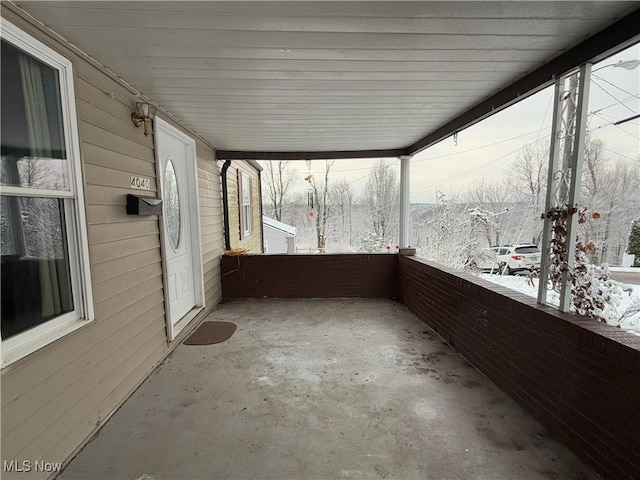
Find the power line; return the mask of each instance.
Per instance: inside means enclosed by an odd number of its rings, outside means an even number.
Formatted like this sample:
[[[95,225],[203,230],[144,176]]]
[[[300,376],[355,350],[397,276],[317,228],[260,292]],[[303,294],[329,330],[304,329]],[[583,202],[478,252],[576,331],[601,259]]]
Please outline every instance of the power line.
[[[619,130],[624,133],[634,138],[635,139],[640,140],[640,138],[632,133],[626,130],[615,122],[610,121],[599,113],[594,114],[599,117],[608,123],[590,129],[590,133],[607,127],[614,126]]]
[[[636,114],[632,116],[621,120],[619,120],[613,123],[613,125],[618,126],[624,123],[640,118],[640,114]]]
[[[618,103],[629,110],[633,113],[636,113],[633,109],[621,101],[614,95],[607,90],[602,86],[595,81],[592,81],[592,84],[596,86],[602,90],[605,93],[612,98]],[[629,94],[631,93],[625,91],[625,94],[626,93],[633,96],[633,94]]]
[[[523,149],[520,146],[519,148],[497,159],[471,169],[450,179],[443,183],[448,183],[461,177],[497,162]],[[540,135],[545,128],[550,128],[544,126],[551,104],[551,98],[549,101],[539,129],[514,138],[518,138],[529,135],[533,133],[537,133],[535,141],[527,145],[536,145],[540,140]],[[438,184],[433,184],[433,185],[426,187],[410,196],[410,198],[415,197],[415,194],[423,193]],[[549,134],[542,138],[548,138],[552,135]],[[496,142],[500,144],[504,142]]]
[[[423,193],[431,189],[432,188],[442,184],[451,183],[452,181],[467,175],[470,173],[474,172],[492,164],[496,163],[522,150],[524,147],[519,147],[498,158],[484,163],[461,173],[444,181],[434,183],[421,188],[414,192],[413,193],[410,198],[413,198],[415,195]],[[533,145],[539,141],[539,140],[548,138],[552,135],[548,134],[541,138],[539,138],[534,142],[525,145],[525,148],[530,145]]]
[[[541,131],[551,126],[541,126],[540,129],[535,130],[503,140],[461,151],[449,154],[447,154],[415,160],[411,163],[417,163],[435,159],[444,158],[476,151],[531,135],[537,133],[536,141],[526,145],[534,145],[541,139],[540,136]],[[499,161],[519,151],[523,148],[518,146],[518,148],[499,158],[473,168],[444,182],[438,182],[423,188],[415,192],[410,196],[413,198],[414,194],[418,194],[428,190],[435,185],[436,186],[441,183],[449,183],[454,180]],[[356,183],[374,174],[370,171],[368,173],[347,183],[349,185]],[[347,171],[366,170],[371,170],[372,167],[344,170]],[[399,161],[395,160],[388,166],[396,166]],[[542,122],[543,124],[546,119],[548,112],[548,107]],[[545,135],[542,139],[550,137],[550,135]],[[333,171],[336,173],[341,171]],[[318,173],[325,173],[323,172],[315,172]]]
[[[531,199],[530,199],[526,209],[527,215],[522,215],[520,221],[516,230],[516,238],[513,244],[515,245],[519,243],[521,238],[524,233],[525,228],[531,220],[532,215],[531,214],[536,206],[537,206],[536,197],[532,195]],[[552,102],[552,98],[550,98],[539,131],[534,145],[538,143],[540,133],[542,132],[544,123],[549,112],[551,108]],[[548,135],[549,137],[552,135]],[[506,232],[506,226],[505,229]]]
[[[340,170],[332,170],[333,173],[340,173],[357,171],[366,170],[371,170],[372,166],[368,166],[366,167],[362,167],[350,169]],[[324,171],[312,171],[311,174],[324,174]],[[363,159],[360,161],[368,161],[372,160],[375,158],[381,159],[377,157],[373,157],[369,159]]]
[[[375,166],[373,167],[368,167],[371,171],[365,175],[357,179],[347,183],[347,185],[350,185],[370,176],[375,173]],[[391,167],[394,166],[398,164],[399,160],[395,160],[387,166]]]
[[[540,130],[534,130],[523,134],[519,135],[503,140],[465,150],[463,150],[453,153],[430,157],[417,160],[412,160],[412,164],[426,161],[454,156],[466,153],[475,151],[508,142],[540,132]],[[548,127],[543,128],[550,128],[550,126],[546,126]]]
[[[527,145],[534,145],[540,141],[540,135],[544,128],[551,128],[548,126],[543,126],[549,111],[549,103],[539,129],[492,143],[453,153],[424,158],[413,160],[414,164],[426,161],[450,157],[476,151],[505,143],[537,133],[535,141]],[[609,96],[615,100],[615,103],[599,109],[590,113],[590,115],[597,116],[608,122],[607,124],[596,127],[592,131],[612,125],[616,126],[623,132],[636,138],[633,134],[610,122],[600,112],[605,109],[621,104],[626,108],[634,112],[625,102],[639,97],[611,83],[597,75],[593,76],[615,87],[629,95],[631,97],[621,100],[594,81],[593,83]],[[510,152],[503,156],[465,171],[460,174],[453,177],[444,182],[439,182],[425,186],[412,193],[411,198],[415,198],[415,195],[423,193],[433,187],[443,183],[450,183],[455,180],[495,163],[521,150],[520,146],[518,149]],[[334,173],[343,173],[364,170],[371,170],[366,174],[349,182],[348,185],[356,183],[372,175],[371,166],[358,168],[342,170],[334,170]],[[396,166],[399,160],[395,160],[388,166]],[[624,157],[634,160],[634,159],[625,155],[613,152]],[[319,171],[311,173],[319,174],[324,172]],[[551,136],[547,134],[544,138],[548,138]]]
[[[614,103],[589,112],[589,114],[594,114],[602,111],[603,110],[610,108],[619,104],[628,102],[630,100],[636,99],[640,99],[640,95],[631,95],[631,96],[621,100],[617,101]]]
[[[615,123],[611,124],[621,131],[627,134],[635,139],[640,140],[640,137],[637,136],[630,132],[626,130],[621,126]]]
[[[462,154],[476,151],[493,146],[505,143],[537,133],[538,135],[535,142],[539,141],[539,135],[542,129],[551,127],[548,126],[503,140],[457,152],[417,160],[413,160],[412,163],[417,163],[436,159],[449,157]],[[363,170],[369,170],[368,173],[349,182],[348,185],[351,185],[371,176],[373,174],[372,170],[372,166],[355,169],[350,169],[342,171],[338,170],[333,171],[334,173],[343,172]],[[502,157],[494,161],[492,161],[470,170],[469,173],[500,160],[505,157]],[[395,166],[398,164],[399,160],[394,160],[389,166]],[[282,210],[289,208],[295,208],[292,204],[291,206],[283,206]],[[506,155],[507,156],[518,151],[523,147],[519,147],[518,149]],[[319,171],[311,173],[324,173],[324,171]],[[457,176],[449,180],[454,180],[459,177]],[[545,114],[545,118],[548,112],[548,108]],[[422,193],[422,191],[418,191],[417,193]],[[547,138],[548,136],[542,138]]]
[[[606,148],[603,144],[602,149],[603,149],[608,151],[612,153],[625,158],[632,161],[640,164],[640,159],[635,159],[626,155],[622,154],[607,147]]]
[[[418,163],[430,160],[448,157],[471,152],[505,143],[537,133],[539,133],[539,130],[532,130],[532,131],[512,137],[506,139],[472,148],[465,150],[463,150],[449,154],[440,155],[436,156],[412,160],[412,164]],[[332,170],[333,173],[340,173],[367,170],[371,170],[371,165],[366,167],[362,167],[342,170]],[[321,174],[325,171],[312,171],[311,174]],[[396,161],[389,166],[397,164],[397,159]],[[362,159],[362,161],[367,161],[372,159]],[[366,176],[354,181],[354,182],[366,177]],[[545,128],[550,128],[550,126],[546,126]]]
[[[635,96],[635,95],[631,93],[617,85],[597,75],[593,74],[593,78],[594,77],[606,83],[631,96]]]

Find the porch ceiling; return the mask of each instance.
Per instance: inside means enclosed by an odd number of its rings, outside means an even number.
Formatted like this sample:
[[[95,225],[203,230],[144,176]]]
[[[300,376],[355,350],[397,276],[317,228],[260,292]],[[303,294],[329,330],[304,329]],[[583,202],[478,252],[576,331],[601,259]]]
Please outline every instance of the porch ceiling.
[[[574,66],[638,36],[639,12],[637,2],[600,1],[596,2],[136,2],[17,2],[21,7],[134,86],[231,158],[315,158],[400,155],[413,153],[495,111]]]

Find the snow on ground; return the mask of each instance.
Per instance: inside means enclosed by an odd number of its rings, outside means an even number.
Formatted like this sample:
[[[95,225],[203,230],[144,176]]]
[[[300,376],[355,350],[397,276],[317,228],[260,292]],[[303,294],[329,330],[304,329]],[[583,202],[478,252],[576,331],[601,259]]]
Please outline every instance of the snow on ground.
[[[484,279],[536,298],[538,289],[538,278],[530,280],[527,276],[514,276],[491,274],[481,274],[480,277]],[[618,318],[622,313],[640,306],[640,285],[620,283],[622,282],[616,282],[623,290],[622,294],[615,298],[617,305],[611,308]],[[640,336],[640,310],[619,322],[613,321],[607,322],[613,325]],[[559,305],[559,294],[551,290],[548,294],[548,300],[551,305]]]
[[[640,273],[640,268],[638,267],[626,267],[614,266],[610,266],[609,269],[612,272],[617,272],[636,273]]]

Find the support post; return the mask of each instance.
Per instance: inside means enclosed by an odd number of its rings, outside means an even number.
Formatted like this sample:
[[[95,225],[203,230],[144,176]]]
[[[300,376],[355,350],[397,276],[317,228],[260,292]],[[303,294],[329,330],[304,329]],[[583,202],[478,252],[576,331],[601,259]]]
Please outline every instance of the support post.
[[[404,155],[399,157],[401,163],[400,182],[400,210],[399,233],[399,244],[400,248],[404,248],[408,247],[409,237],[409,204],[410,182],[410,161],[413,156]]]
[[[570,167],[570,180],[567,206],[579,208],[586,130],[587,109],[591,75],[591,64],[587,63],[581,67],[580,72],[578,91],[578,99],[576,109],[575,131]],[[560,311],[569,312],[571,303],[571,287],[569,273],[573,271],[575,259],[576,238],[579,212],[575,212],[569,216],[567,228],[567,263],[568,271],[564,272],[562,278],[560,302]]]
[[[554,91],[554,105],[550,145],[550,153],[548,166],[545,207],[545,212],[549,212],[553,208],[557,207],[557,199],[555,194],[559,188],[559,180],[555,174],[559,169],[560,161],[560,146],[562,134],[562,116],[563,114],[561,97],[563,93],[566,80],[566,76],[562,76],[556,79]],[[547,304],[547,295],[549,283],[549,267],[551,256],[552,222],[550,218],[545,217],[544,221],[543,234],[541,248],[541,263],[539,276],[538,295],[537,302],[543,304]]]
[[[570,209],[579,207],[586,129],[587,107],[591,73],[591,63],[581,66],[580,70],[569,77],[562,76],[556,80],[555,88],[554,109],[545,208],[545,213],[557,209]],[[567,222],[566,245],[565,269],[558,284],[549,276],[552,253],[552,244],[554,240],[553,219],[546,215],[544,222],[541,265],[538,298],[538,303],[547,303],[547,291],[552,288],[560,293],[560,310],[564,312],[570,311],[571,299],[571,288],[570,273],[574,268],[578,212],[569,215]],[[568,79],[569,86],[565,91]]]

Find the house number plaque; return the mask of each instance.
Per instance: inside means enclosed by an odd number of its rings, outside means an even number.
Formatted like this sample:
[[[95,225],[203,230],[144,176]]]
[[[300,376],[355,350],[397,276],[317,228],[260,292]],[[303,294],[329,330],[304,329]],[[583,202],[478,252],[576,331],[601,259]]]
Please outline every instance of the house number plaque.
[[[131,176],[130,183],[130,188],[145,190],[151,190],[150,179],[148,178],[134,176]]]

